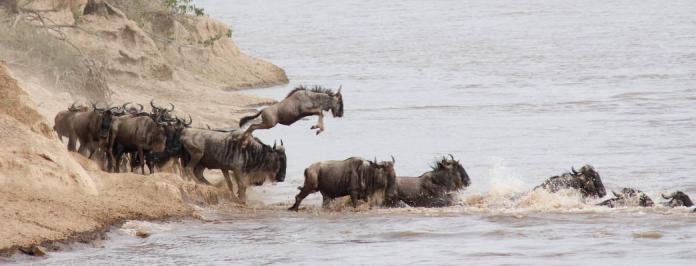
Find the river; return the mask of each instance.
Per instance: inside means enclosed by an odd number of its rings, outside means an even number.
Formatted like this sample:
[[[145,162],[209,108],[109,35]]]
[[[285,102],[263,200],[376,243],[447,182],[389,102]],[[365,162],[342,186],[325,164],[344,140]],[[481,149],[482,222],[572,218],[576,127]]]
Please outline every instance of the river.
[[[696,197],[696,3],[692,1],[564,0],[378,1],[277,1],[197,0],[212,16],[232,25],[234,38],[243,51],[268,60],[287,70],[289,85],[248,91],[280,100],[293,86],[319,84],[332,88],[343,87],[346,115],[342,118],[325,117],[326,131],[317,137],[309,129],[317,117],[255,133],[267,143],[283,138],[288,156],[288,175],[286,182],[254,188],[246,210],[221,206],[200,211],[204,220],[187,220],[156,223],[133,221],[111,231],[109,240],[52,254],[47,258],[27,262],[41,264],[201,264],[248,265],[277,264],[380,265],[543,265],[690,265],[696,261],[696,215],[686,208],[607,208],[594,206],[599,200],[582,201],[576,194],[533,194],[511,201],[510,196],[528,191],[548,177],[591,163],[600,173],[608,191],[631,186],[645,191],[657,202],[661,202],[660,194],[681,190]],[[339,206],[327,211],[320,208],[320,195],[309,196],[299,213],[286,212],[303,180],[303,169],[315,161],[346,158],[354,155],[385,160],[394,155],[397,175],[420,175],[440,156],[450,153],[462,162],[473,182],[460,196],[460,205],[441,209],[352,209]],[[134,228],[144,228],[153,235],[143,240],[132,236]]]

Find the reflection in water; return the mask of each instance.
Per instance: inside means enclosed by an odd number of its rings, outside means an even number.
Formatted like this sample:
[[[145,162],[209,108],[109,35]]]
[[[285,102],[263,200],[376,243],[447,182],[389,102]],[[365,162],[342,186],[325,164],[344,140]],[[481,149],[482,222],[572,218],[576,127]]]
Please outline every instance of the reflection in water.
[[[342,84],[346,107],[344,118],[326,118],[326,131],[317,137],[309,129],[315,118],[255,133],[265,141],[284,138],[289,164],[287,182],[252,189],[249,209],[219,207],[202,211],[207,222],[188,220],[163,223],[134,222],[116,230],[98,247],[51,254],[49,258],[32,261],[38,264],[243,264],[390,264],[485,265],[556,264],[658,265],[691,264],[696,261],[695,216],[685,208],[606,208],[593,206],[599,199],[584,202],[576,193],[525,193],[548,177],[590,162],[599,172],[608,190],[636,186],[658,202],[660,193],[679,189],[696,197],[694,140],[696,79],[694,2],[689,0],[663,1],[484,1],[305,1],[251,1],[201,0],[196,3],[234,27],[234,38],[243,50],[276,63],[287,71],[292,84],[250,92],[280,100],[296,84],[319,84],[335,88]],[[309,197],[300,213],[285,212],[303,181],[302,170],[314,161],[344,158],[353,155],[386,159],[395,154],[397,174],[414,176],[428,170],[428,162],[448,152],[460,159],[472,179],[472,186],[460,195],[461,205],[442,209],[361,209],[357,212],[338,203],[332,210],[321,210],[319,193]],[[132,236],[134,226],[153,233],[145,240]]]

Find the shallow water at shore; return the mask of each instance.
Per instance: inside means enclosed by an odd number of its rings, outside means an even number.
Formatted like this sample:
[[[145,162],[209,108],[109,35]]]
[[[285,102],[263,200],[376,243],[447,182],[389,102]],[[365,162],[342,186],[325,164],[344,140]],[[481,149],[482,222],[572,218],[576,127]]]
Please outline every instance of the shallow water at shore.
[[[233,25],[235,40],[243,50],[284,67],[292,84],[248,92],[280,100],[292,87],[301,84],[343,85],[346,107],[344,119],[325,118],[327,130],[318,137],[309,129],[315,118],[257,133],[266,143],[284,138],[289,162],[287,182],[255,188],[249,209],[216,208],[202,211],[207,223],[193,220],[165,223],[134,223],[153,232],[146,240],[130,236],[128,228],[115,230],[99,248],[79,248],[30,262],[56,264],[155,264],[159,263],[214,264],[439,264],[516,265],[527,264],[584,265],[603,262],[612,265],[652,265],[689,264],[696,260],[696,216],[687,209],[641,208],[606,209],[582,201],[575,195],[532,194],[512,202],[509,196],[529,190],[548,177],[591,162],[600,173],[607,189],[640,188],[660,203],[659,193],[682,190],[696,198],[696,110],[696,4],[692,1],[427,1],[344,1],[338,2],[197,0],[213,16]],[[460,195],[462,206],[441,209],[353,210],[321,211],[319,194],[308,197],[300,213],[285,212],[302,182],[302,170],[314,161],[345,158],[352,155],[385,159],[394,154],[398,175],[420,175],[437,156],[451,153],[460,160],[472,178],[472,186]]]

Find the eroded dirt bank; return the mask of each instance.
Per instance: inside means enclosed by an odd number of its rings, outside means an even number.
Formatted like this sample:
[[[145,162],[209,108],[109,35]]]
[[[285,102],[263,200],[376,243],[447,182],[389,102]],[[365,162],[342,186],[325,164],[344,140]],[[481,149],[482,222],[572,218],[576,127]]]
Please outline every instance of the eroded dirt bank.
[[[83,241],[98,237],[111,225],[130,219],[161,219],[194,215],[194,207],[233,201],[228,189],[200,185],[182,180],[178,175],[167,173],[148,175],[105,173],[93,162],[78,154],[69,152],[52,131],[54,115],[76,101],[110,103],[137,102],[146,106],[152,98],[160,105],[175,103],[177,116],[191,115],[195,126],[231,127],[254,106],[271,100],[237,92],[233,89],[288,83],[282,68],[241,53],[230,37],[232,32],[228,26],[209,17],[166,13],[159,5],[137,10],[122,10],[118,7],[130,8],[139,1],[63,0],[12,0],[0,3],[0,22],[4,37],[0,42],[0,137],[0,231],[0,254],[6,255],[39,245],[50,248],[55,241]],[[48,57],[36,59],[42,53]]]

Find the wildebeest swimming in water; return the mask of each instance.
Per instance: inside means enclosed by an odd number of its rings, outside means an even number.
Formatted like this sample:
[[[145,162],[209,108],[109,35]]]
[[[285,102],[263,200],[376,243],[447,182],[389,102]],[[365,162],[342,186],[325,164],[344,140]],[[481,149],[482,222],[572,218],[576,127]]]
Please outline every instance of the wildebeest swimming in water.
[[[668,196],[662,195],[663,198],[669,200],[668,202],[662,204],[665,206],[670,207],[682,207],[680,206],[689,207],[694,206],[694,204],[688,195],[684,193],[681,191],[676,191]]]
[[[240,128],[256,117],[261,116],[263,122],[250,125],[243,135],[244,138],[248,138],[255,129],[268,129],[273,127],[279,123],[283,125],[290,125],[305,117],[315,115],[319,116],[318,123],[310,128],[317,129],[316,135],[320,133],[324,130],[323,117],[323,112],[331,110],[333,117],[343,117],[343,100],[340,86],[337,92],[317,86],[311,89],[303,86],[299,86],[293,90],[281,101],[265,108],[254,115],[241,118],[239,124]]]
[[[582,193],[583,197],[603,197],[607,194],[599,174],[595,171],[593,167],[589,165],[584,165],[578,173],[573,167],[572,172],[565,173],[559,176],[555,176],[550,178],[540,185],[533,189],[545,189],[553,193],[557,192],[564,189],[576,189]]]
[[[344,196],[350,196],[353,208],[357,207],[357,201],[361,199],[380,204],[384,204],[393,200],[396,196],[396,180],[394,169],[394,160],[381,162],[365,160],[358,157],[352,157],[341,161],[335,160],[318,162],[311,165],[304,171],[305,178],[303,186],[297,188],[301,191],[295,198],[295,202],[289,210],[298,211],[301,201],[308,195],[317,191],[321,192],[323,199],[323,207],[327,207],[332,199]]]
[[[181,140],[184,149],[183,164],[187,173],[191,173],[199,182],[210,184],[203,175],[204,169],[218,169],[222,170],[225,180],[230,190],[233,191],[233,186],[231,182],[229,171],[234,175],[238,190],[237,195],[242,202],[246,202],[246,189],[248,185],[260,186],[267,180],[275,182],[284,182],[287,166],[287,157],[282,143],[278,146],[274,143],[273,147],[266,145],[256,138],[246,141],[250,142],[244,145],[245,139],[240,139],[241,131],[222,132],[204,129],[186,128],[181,135]]]
[[[643,192],[637,189],[629,188],[623,188],[620,193],[612,192],[616,198],[609,199],[602,202],[597,205],[606,206],[611,208],[618,207],[630,207],[634,206],[645,207],[651,207],[655,205],[652,199]]]
[[[402,201],[406,204],[413,207],[441,207],[453,205],[453,198],[451,193],[466,187],[470,185],[470,180],[468,175],[462,165],[451,156],[449,160],[443,157],[441,161],[436,161],[431,171],[425,173],[418,177],[397,177],[397,181],[398,199]]]

